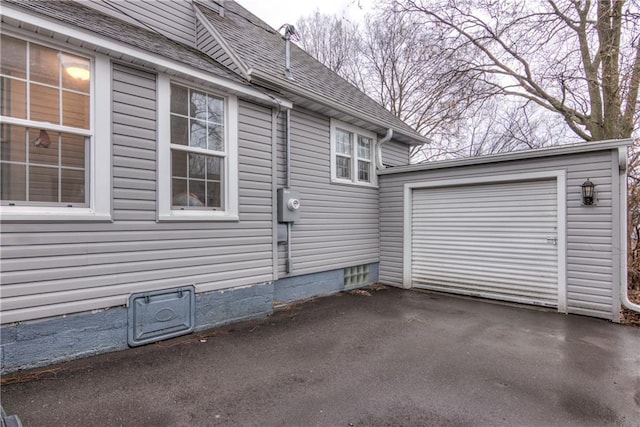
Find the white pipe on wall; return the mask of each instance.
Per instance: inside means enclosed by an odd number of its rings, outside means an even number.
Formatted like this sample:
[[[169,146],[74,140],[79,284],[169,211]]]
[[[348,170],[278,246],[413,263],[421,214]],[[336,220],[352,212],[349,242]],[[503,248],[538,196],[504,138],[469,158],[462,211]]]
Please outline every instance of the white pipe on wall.
[[[627,248],[621,253],[620,290],[620,296],[622,305],[632,311],[640,312],[640,305],[633,303],[629,298],[628,294],[627,249],[628,227],[627,210],[628,210],[627,201],[628,196],[627,191],[627,147],[619,147],[619,158],[620,180],[619,178],[621,205],[620,219],[621,231],[621,247]]]
[[[286,182],[285,187],[290,189],[291,181],[291,156],[290,125],[291,121],[290,116],[290,109],[286,109],[286,114],[285,146],[286,156]],[[287,244],[285,269],[286,273],[292,272],[292,260],[291,241],[292,223],[287,221]]]
[[[392,139],[393,133],[393,129],[389,128],[388,129],[384,138],[376,142],[376,163],[377,169],[385,169],[385,167],[382,161],[382,154],[381,145]]]

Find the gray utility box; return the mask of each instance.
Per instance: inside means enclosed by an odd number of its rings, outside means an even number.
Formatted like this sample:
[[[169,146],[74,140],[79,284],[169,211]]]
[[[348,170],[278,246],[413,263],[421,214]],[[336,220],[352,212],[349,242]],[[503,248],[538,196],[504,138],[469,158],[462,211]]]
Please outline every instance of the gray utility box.
[[[277,208],[278,222],[294,222],[299,219],[300,197],[299,192],[288,188],[282,188],[277,190]]]

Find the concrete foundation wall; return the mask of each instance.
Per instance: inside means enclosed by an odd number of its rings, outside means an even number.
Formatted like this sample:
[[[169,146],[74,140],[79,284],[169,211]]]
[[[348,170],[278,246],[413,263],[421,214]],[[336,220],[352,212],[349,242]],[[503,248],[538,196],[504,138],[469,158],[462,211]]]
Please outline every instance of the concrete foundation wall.
[[[315,296],[331,294],[345,290],[344,283],[344,268],[334,270],[300,276],[289,277],[278,280],[274,283],[274,303],[286,303],[301,300]],[[378,282],[378,263],[369,264],[369,280],[367,284]]]
[[[70,360],[127,349],[128,309],[125,305],[106,309],[2,325],[0,329],[0,369],[3,374],[26,369],[41,367]],[[230,289],[196,294],[195,299],[195,330],[200,331],[240,321],[267,316],[272,313],[274,302],[291,302],[311,297],[344,291],[344,269],[336,269],[328,271],[283,279],[277,281]],[[378,278],[378,263],[369,265],[369,280],[367,284],[376,282]]]
[[[0,331],[1,367],[2,373],[45,366],[66,361],[128,348],[127,339],[128,324],[127,319],[128,308],[123,306],[102,310],[3,325]],[[273,311],[273,283],[267,283],[242,288],[204,293],[196,295],[196,331],[203,330],[239,321],[266,316]]]

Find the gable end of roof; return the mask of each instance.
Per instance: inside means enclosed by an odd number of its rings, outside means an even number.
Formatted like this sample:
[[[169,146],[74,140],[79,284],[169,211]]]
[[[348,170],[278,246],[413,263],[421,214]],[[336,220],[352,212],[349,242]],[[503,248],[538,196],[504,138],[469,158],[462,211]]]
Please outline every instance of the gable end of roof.
[[[197,23],[202,26],[222,50],[229,60],[232,62],[236,69],[232,71],[236,72],[246,79],[250,80],[249,68],[241,58],[236,53],[211,23],[210,20],[205,17],[200,7],[208,7],[197,2],[193,2],[193,7]],[[219,58],[214,57],[212,58],[226,66]]]

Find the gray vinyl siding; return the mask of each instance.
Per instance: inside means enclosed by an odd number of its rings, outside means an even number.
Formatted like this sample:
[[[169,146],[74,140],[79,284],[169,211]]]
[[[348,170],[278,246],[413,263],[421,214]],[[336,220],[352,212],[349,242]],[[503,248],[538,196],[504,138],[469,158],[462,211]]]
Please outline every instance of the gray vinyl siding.
[[[113,151],[113,217],[115,221],[154,221],[156,217],[156,82],[154,74],[116,64],[113,68],[113,85],[112,89],[113,121],[112,141]]]
[[[190,46],[195,46],[195,15],[189,0],[143,0],[127,1],[105,0],[80,0],[85,5],[91,7],[101,12],[146,29],[151,28],[172,39],[186,44]]]
[[[208,55],[212,58],[236,73],[240,73],[240,71],[236,65],[215,39],[198,20],[196,23],[196,47],[200,50]]]
[[[382,145],[382,156],[383,164],[389,166],[394,166],[409,165],[409,154],[410,146],[406,145],[406,144],[391,140],[389,142]]]
[[[130,293],[194,284],[199,292],[267,282],[273,280],[272,237],[272,214],[271,109],[247,102],[239,101],[239,222],[179,222],[157,223],[155,219],[155,75],[115,64],[113,72],[113,223],[6,223],[2,225],[2,299],[3,323],[70,313],[124,304]]]
[[[304,110],[296,109],[291,112],[291,159],[292,163],[291,180],[291,187],[301,192],[300,220],[292,225],[292,271],[290,275],[299,275],[330,270],[350,266],[378,262],[379,249],[378,192],[376,188],[331,183],[330,174],[330,122],[328,118]],[[282,142],[278,152],[278,180],[280,186],[285,184],[284,149]],[[284,278],[285,245],[279,245],[279,275]],[[284,141],[284,134],[279,132],[279,141]]]
[[[456,178],[471,177],[480,178],[485,176],[565,169],[567,173],[567,301],[568,312],[612,319],[617,315],[617,271],[613,261],[614,257],[612,222],[618,213],[613,209],[612,197],[617,188],[612,185],[612,168],[617,169],[617,163],[613,165],[610,150],[533,160],[525,160],[503,163],[431,170],[427,171],[385,175],[379,177],[380,193],[381,248],[380,261],[380,282],[401,286],[403,277],[403,187],[406,182],[425,182]],[[580,186],[588,177],[597,185],[598,199],[597,206],[585,207],[580,204]]]

